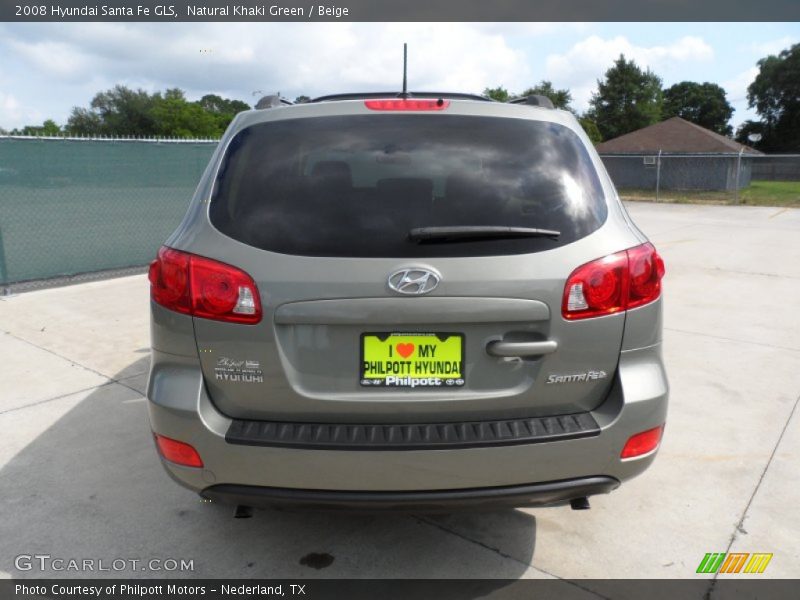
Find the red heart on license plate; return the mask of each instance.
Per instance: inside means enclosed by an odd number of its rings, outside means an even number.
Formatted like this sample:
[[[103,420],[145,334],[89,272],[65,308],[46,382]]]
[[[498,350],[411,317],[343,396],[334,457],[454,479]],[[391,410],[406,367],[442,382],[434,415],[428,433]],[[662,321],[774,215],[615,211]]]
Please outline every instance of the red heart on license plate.
[[[396,345],[396,349],[399,355],[400,355],[404,358],[408,358],[413,353],[415,349],[415,345],[412,343],[400,343]]]

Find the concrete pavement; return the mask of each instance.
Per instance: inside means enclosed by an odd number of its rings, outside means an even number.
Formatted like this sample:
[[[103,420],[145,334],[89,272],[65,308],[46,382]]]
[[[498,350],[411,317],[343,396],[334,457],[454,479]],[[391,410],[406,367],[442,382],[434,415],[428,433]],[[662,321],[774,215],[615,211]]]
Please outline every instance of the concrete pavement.
[[[148,365],[147,281],[144,275],[27,293],[0,299],[0,491],[0,577],[87,576],[81,573],[16,569],[15,556],[40,553],[65,558],[193,559],[192,572],[124,570],[98,576],[291,577],[690,578],[706,552],[770,552],[775,555],[762,577],[800,577],[800,499],[796,463],[800,447],[800,310],[800,209],[643,204],[628,205],[635,222],[649,235],[666,260],[665,356],[672,388],[670,412],[661,453],[650,471],[608,496],[593,498],[591,511],[576,512],[566,508],[432,516],[355,516],[259,511],[252,520],[233,520],[229,508],[199,503],[197,496],[174,485],[161,470],[150,440],[143,395]]]

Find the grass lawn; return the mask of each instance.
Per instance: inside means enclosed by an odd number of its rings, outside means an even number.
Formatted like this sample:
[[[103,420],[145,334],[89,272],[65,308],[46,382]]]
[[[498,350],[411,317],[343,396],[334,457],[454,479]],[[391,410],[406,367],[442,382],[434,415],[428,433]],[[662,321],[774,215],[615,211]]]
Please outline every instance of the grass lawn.
[[[800,207],[800,181],[768,181],[759,180],[751,182],[750,186],[741,190],[739,194],[739,200],[741,204],[755,206]],[[736,200],[733,192],[711,191],[696,191],[664,190],[659,193],[659,202],[702,204],[734,204]],[[621,189],[619,193],[623,200],[632,201],[655,201],[655,190],[627,190]]]

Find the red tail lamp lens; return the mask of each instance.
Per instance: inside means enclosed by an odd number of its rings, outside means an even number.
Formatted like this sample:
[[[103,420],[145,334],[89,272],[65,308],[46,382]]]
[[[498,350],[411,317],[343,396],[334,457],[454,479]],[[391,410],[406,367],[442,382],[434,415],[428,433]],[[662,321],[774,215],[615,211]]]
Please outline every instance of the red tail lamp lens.
[[[239,296],[239,283],[247,284],[247,282],[242,282],[237,269],[200,257],[192,257],[192,286],[193,296],[196,300],[195,312],[196,316],[208,316],[212,318],[222,316],[232,312],[236,306]]]
[[[578,319],[615,313],[624,310],[624,297],[626,290],[627,257],[624,251],[588,263],[575,270],[567,281],[562,308],[562,313],[566,319]]]
[[[563,295],[562,314],[565,319],[575,320],[612,314],[641,306],[657,300],[661,292],[661,281],[665,271],[663,261],[651,244],[648,243],[595,260],[579,267],[568,278]]]
[[[621,459],[633,458],[647,454],[656,449],[658,446],[662,437],[664,425],[635,434],[628,439],[621,453]]]
[[[151,297],[157,303],[169,309],[199,317],[236,323],[253,324],[261,320],[262,313],[257,286],[249,275],[236,267],[207,258],[164,247],[158,252],[158,257],[150,266]]]
[[[652,245],[648,243],[628,250],[630,281],[628,308],[632,308],[646,304],[658,298],[661,290],[661,281],[665,272],[663,261]]]
[[[197,451],[190,445],[155,433],[154,436],[159,453],[164,459],[183,466],[199,468],[203,468],[203,463]]]
[[[379,100],[368,100],[364,103],[367,109],[378,111],[438,111],[445,110],[450,104],[449,100],[439,99],[383,99]]]
[[[618,305],[622,292],[622,283],[623,279],[618,269],[600,268],[596,268],[589,271],[585,280],[586,285],[584,292],[589,306],[601,309],[609,309]]]
[[[149,280],[151,284],[151,297],[158,303],[179,312],[186,313],[191,313],[191,304],[189,292],[189,255],[162,246],[156,259],[152,262],[149,269]]]

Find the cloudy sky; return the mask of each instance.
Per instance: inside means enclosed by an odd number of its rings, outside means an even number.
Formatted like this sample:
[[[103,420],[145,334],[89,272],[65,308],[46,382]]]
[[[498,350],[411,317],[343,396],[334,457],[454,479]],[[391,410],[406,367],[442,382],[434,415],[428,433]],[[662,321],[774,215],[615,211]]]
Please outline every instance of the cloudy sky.
[[[403,41],[409,42],[409,85],[410,89],[480,92],[486,87],[502,85],[514,93],[545,79],[572,91],[575,109],[585,110],[597,81],[620,53],[651,69],[663,79],[665,87],[683,80],[715,82],[723,87],[735,109],[734,126],[755,115],[747,109],[746,88],[757,72],[756,60],[800,41],[800,23],[674,23],[580,23],[482,24],[456,23],[413,24],[395,23],[47,23],[18,24],[2,23],[0,27],[0,127],[9,129],[51,118],[63,125],[73,105],[87,106],[95,93],[119,83],[152,91],[181,87],[192,100],[210,92],[252,103],[258,94],[279,92],[287,97],[351,91],[400,89]]]

